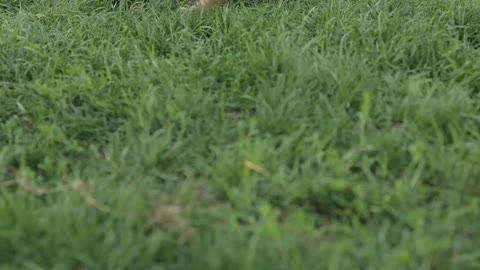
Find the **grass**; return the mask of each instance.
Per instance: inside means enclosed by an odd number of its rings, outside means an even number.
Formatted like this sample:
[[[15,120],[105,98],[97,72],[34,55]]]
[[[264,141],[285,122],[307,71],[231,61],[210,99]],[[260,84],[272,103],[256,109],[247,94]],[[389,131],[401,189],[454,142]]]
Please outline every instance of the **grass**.
[[[157,2],[114,7],[102,0],[0,0],[0,269],[416,269],[480,269],[480,145],[480,6],[478,0],[328,0],[268,1],[179,14],[176,3]]]

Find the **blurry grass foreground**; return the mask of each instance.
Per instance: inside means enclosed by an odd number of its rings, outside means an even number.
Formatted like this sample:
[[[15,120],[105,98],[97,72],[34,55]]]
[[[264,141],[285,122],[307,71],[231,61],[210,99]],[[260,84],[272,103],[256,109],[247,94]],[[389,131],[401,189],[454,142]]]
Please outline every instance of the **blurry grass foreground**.
[[[476,0],[336,0],[260,1],[179,14],[181,3],[168,1],[116,6],[101,0],[0,0],[0,269],[366,269],[405,270],[480,269],[480,185],[479,149],[480,126],[480,6]]]

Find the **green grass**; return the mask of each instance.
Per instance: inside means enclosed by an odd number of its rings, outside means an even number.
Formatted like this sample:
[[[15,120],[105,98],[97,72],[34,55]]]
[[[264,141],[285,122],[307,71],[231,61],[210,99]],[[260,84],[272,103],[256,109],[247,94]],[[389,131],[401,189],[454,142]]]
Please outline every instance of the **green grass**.
[[[480,15],[479,0],[328,0],[268,1],[213,9],[203,12],[179,13],[171,1],[113,7],[103,0],[0,0],[0,269],[339,269],[404,270],[480,269]]]

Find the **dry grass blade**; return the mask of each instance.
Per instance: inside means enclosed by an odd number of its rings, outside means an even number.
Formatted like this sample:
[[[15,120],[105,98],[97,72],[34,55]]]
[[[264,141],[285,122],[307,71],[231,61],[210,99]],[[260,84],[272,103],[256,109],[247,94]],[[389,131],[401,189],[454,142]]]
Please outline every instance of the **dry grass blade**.
[[[255,172],[266,176],[270,176],[270,173],[262,166],[254,163],[250,161],[245,161],[244,166],[249,169]]]
[[[100,211],[110,215],[113,216],[120,218],[126,218],[126,214],[122,212],[117,211],[95,199],[88,191],[86,183],[80,180],[75,180],[70,185],[72,189],[80,194],[84,199],[87,204]]]

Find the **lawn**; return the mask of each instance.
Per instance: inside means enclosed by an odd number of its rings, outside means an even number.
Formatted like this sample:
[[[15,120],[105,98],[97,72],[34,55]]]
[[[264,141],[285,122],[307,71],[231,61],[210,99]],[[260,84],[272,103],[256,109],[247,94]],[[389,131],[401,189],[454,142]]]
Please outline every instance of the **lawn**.
[[[83,269],[166,269],[193,270],[262,269],[475,270],[480,269],[480,4],[479,0],[306,0],[262,1],[201,11],[178,12],[180,3],[160,0],[114,7],[106,0],[0,0],[0,269],[56,270]]]

